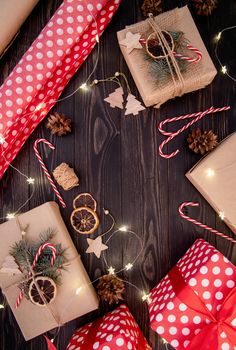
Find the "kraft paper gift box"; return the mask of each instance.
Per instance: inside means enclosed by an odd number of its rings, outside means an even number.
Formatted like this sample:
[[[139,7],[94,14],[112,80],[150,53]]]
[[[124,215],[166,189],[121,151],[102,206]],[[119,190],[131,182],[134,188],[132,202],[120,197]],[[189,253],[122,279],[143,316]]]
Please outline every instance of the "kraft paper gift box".
[[[150,64],[140,49],[135,49],[130,53],[128,53],[126,46],[120,44],[120,48],[135,82],[143,101],[147,107],[154,105],[159,108],[164,102],[177,96],[203,88],[212,82],[217,72],[209,55],[187,6],[184,7],[175,9],[164,13],[154,18],[156,22],[162,30],[183,32],[185,37],[191,45],[197,48],[202,54],[202,60],[198,63],[193,63],[188,65],[185,72],[181,73],[184,79],[184,84],[182,92],[179,95],[175,88],[172,79],[168,79],[157,83],[150,72]],[[147,20],[138,23],[127,27],[117,33],[119,43],[124,40],[128,32],[141,34],[141,36],[147,38],[153,31],[147,18]],[[193,57],[192,53],[188,54]]]
[[[236,157],[235,153],[236,143],[236,133],[233,133],[219,144],[217,148],[202,159],[185,175],[188,179],[209,203],[236,235],[236,209],[235,211],[236,203]]]
[[[234,350],[236,343],[236,269],[233,264],[211,245],[202,239],[198,239],[187,252],[153,290],[150,295],[151,301],[149,308],[150,321],[152,329],[157,333],[177,350]]]
[[[0,0],[0,55],[2,54],[16,34],[23,23],[34,7],[38,2],[38,0]]]
[[[73,335],[70,342],[67,347],[67,350],[119,350],[151,350],[151,348],[148,344],[144,336],[132,315],[126,305],[122,304],[114,310],[108,313],[103,317],[78,329]]]
[[[26,340],[33,338],[53,328],[58,327],[58,323],[63,324],[98,308],[98,299],[83,265],[60,214],[58,205],[54,202],[49,202],[18,216],[18,219],[22,228],[29,224],[26,234],[26,238],[33,242],[38,242],[40,233],[50,228],[55,229],[55,236],[52,241],[53,244],[61,243],[62,247],[66,249],[66,257],[68,261],[65,271],[62,270],[61,283],[57,288],[56,298],[50,304],[50,309],[46,306],[41,307],[34,304],[25,298],[22,301],[19,307],[15,310],[15,303],[20,291],[17,284],[23,279],[21,275],[10,276],[0,272],[0,285],[6,298]],[[0,227],[1,241],[0,254],[0,267],[13,244],[21,239],[21,233],[15,218],[3,224]],[[77,296],[76,291],[80,286],[84,286]]]
[[[96,44],[98,39],[101,35],[111,20],[118,7],[121,0],[90,0],[90,2],[74,0],[64,0],[51,19],[38,36],[0,88],[0,136],[4,141],[2,146],[0,143],[0,179],[27,139],[57,101],[63,90],[69,81],[86,59]]]

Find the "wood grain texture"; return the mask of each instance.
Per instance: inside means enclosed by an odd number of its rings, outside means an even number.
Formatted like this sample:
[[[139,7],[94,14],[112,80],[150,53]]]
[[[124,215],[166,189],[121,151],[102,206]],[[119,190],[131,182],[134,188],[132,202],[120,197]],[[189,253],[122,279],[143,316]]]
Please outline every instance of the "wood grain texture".
[[[113,89],[112,85],[100,85],[86,93],[77,93],[71,98],[57,104],[54,109],[71,117],[73,121],[73,131],[71,135],[59,138],[51,136],[45,126],[45,122],[41,123],[24,146],[13,164],[23,172],[37,179],[35,196],[24,209],[28,210],[45,202],[55,199],[54,194],[39,166],[34,154],[32,146],[36,138],[45,137],[56,146],[56,152],[45,148],[44,159],[50,172],[63,161],[73,166],[80,179],[80,187],[62,194],[69,206],[61,212],[91,279],[94,279],[105,272],[106,265],[95,257],[85,254],[86,239],[73,231],[69,222],[73,198],[80,192],[87,191],[92,193],[99,203],[99,212],[102,224],[98,232],[105,230],[109,224],[102,213],[102,208],[108,208],[115,217],[118,224],[125,223],[135,231],[145,241],[145,249],[133,271],[122,276],[144,290],[150,290],[170,269],[198,237],[204,237],[232,261],[236,264],[236,251],[228,242],[204,232],[179,218],[177,208],[181,202],[191,200],[200,202],[200,209],[192,209],[191,214],[202,221],[231,235],[228,228],[218,219],[213,210],[186,179],[183,175],[200,159],[187,149],[185,142],[186,134],[180,136],[170,145],[168,149],[180,148],[181,152],[176,158],[168,161],[157,156],[157,150],[162,138],[157,132],[157,123],[168,116],[174,116],[204,109],[212,105],[216,106],[231,105],[231,111],[208,117],[198,124],[205,128],[212,128],[221,140],[236,129],[236,119],[235,84],[220,73],[215,79],[213,84],[203,90],[192,93],[168,102],[159,110],[147,109],[137,117],[124,117],[122,110],[110,108],[103,100]],[[122,71],[127,75],[132,91],[138,97],[138,92],[118,47],[116,36],[117,31],[142,19],[140,8],[143,0],[124,0],[102,38],[100,59],[94,78],[100,78],[113,75],[115,71]],[[60,0],[41,0],[21,29],[19,36],[0,62],[0,80],[4,80],[39,33],[61,2]],[[234,24],[236,12],[235,2],[231,0],[223,0],[210,18],[193,16],[211,56],[215,62],[213,37],[222,28]],[[0,350],[46,350],[46,345],[42,336],[25,343],[10,309],[8,307],[0,311]],[[22,177],[9,168],[0,184],[0,216],[18,208],[29,196],[29,188]],[[118,268],[132,260],[139,250],[139,243],[130,235],[117,234],[112,240],[107,256],[108,263]],[[147,306],[140,301],[140,297],[132,287],[127,286],[126,300],[134,316],[152,345],[153,350],[166,350],[160,339],[149,327]],[[64,350],[74,329],[108,311],[108,306],[102,305],[101,310],[72,322],[61,328],[56,344],[59,350]],[[85,80],[92,68],[96,58],[96,49],[89,57],[65,89],[63,96],[70,93]],[[236,65],[230,52],[235,42],[222,48],[222,60],[227,62],[229,56],[236,75]],[[163,6],[165,10],[185,5],[188,1],[163,0]]]

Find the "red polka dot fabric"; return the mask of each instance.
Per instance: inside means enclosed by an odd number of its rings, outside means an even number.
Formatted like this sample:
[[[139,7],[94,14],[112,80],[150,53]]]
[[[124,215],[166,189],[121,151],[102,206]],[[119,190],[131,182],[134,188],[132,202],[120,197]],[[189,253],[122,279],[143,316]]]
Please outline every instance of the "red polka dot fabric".
[[[73,335],[71,340],[66,350],[151,350],[151,348],[148,344],[127,306],[123,304],[111,312],[110,312],[103,317],[96,321],[78,329]]]
[[[66,85],[90,53],[96,43],[96,38],[101,35],[113,16],[118,7],[121,0],[65,0],[17,65],[1,87],[0,90],[0,135],[2,140],[5,139],[4,143],[0,145],[0,179],[8,167],[32,132],[56,102]]]
[[[194,244],[180,260],[176,265],[186,283],[202,301],[210,312],[213,318],[217,321],[220,314],[224,314],[224,303],[230,295],[234,294],[236,301],[236,269],[234,265],[210,244],[200,238]],[[205,315],[198,313],[187,305],[191,304],[191,300],[180,300],[174,291],[168,274],[151,292],[151,302],[149,306],[150,321],[152,329],[156,332],[177,350],[194,349],[193,345],[196,341],[196,337],[200,337],[205,331],[205,329],[212,321]],[[203,339],[206,344],[200,349],[209,350],[235,350],[236,342],[232,342],[232,332],[236,341],[236,310],[232,313],[227,311],[227,318],[230,314],[229,326],[230,332],[221,331],[221,326],[218,324],[218,336],[214,338],[215,345],[206,339]]]

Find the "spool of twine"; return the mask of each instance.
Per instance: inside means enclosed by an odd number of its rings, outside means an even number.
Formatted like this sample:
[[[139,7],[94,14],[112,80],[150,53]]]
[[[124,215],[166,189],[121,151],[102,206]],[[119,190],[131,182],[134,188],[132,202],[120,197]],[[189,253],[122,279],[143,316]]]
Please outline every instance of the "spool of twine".
[[[75,173],[73,168],[70,168],[68,164],[64,163],[62,163],[54,169],[53,174],[54,177],[58,184],[65,190],[69,190],[77,186],[79,186],[79,179]]]

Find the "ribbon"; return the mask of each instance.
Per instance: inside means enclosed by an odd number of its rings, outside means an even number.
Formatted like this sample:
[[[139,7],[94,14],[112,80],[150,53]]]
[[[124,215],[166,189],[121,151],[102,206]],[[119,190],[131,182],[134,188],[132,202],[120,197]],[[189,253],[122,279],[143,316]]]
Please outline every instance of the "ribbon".
[[[222,339],[220,336],[223,331],[231,343],[230,345],[236,345],[236,327],[232,326],[231,323],[234,317],[236,317],[236,287],[231,290],[231,291],[225,299],[219,311],[211,312],[200,298],[188,284],[186,283],[177,266],[175,266],[168,274],[170,280],[174,291],[177,297],[186,305],[197,313],[205,318],[209,319],[210,323],[205,325],[197,335],[193,337],[186,349],[189,350],[221,350],[220,346]]]
[[[47,336],[44,336],[45,339],[47,343],[48,350],[57,350],[57,349],[54,345],[50,339],[49,340]]]

